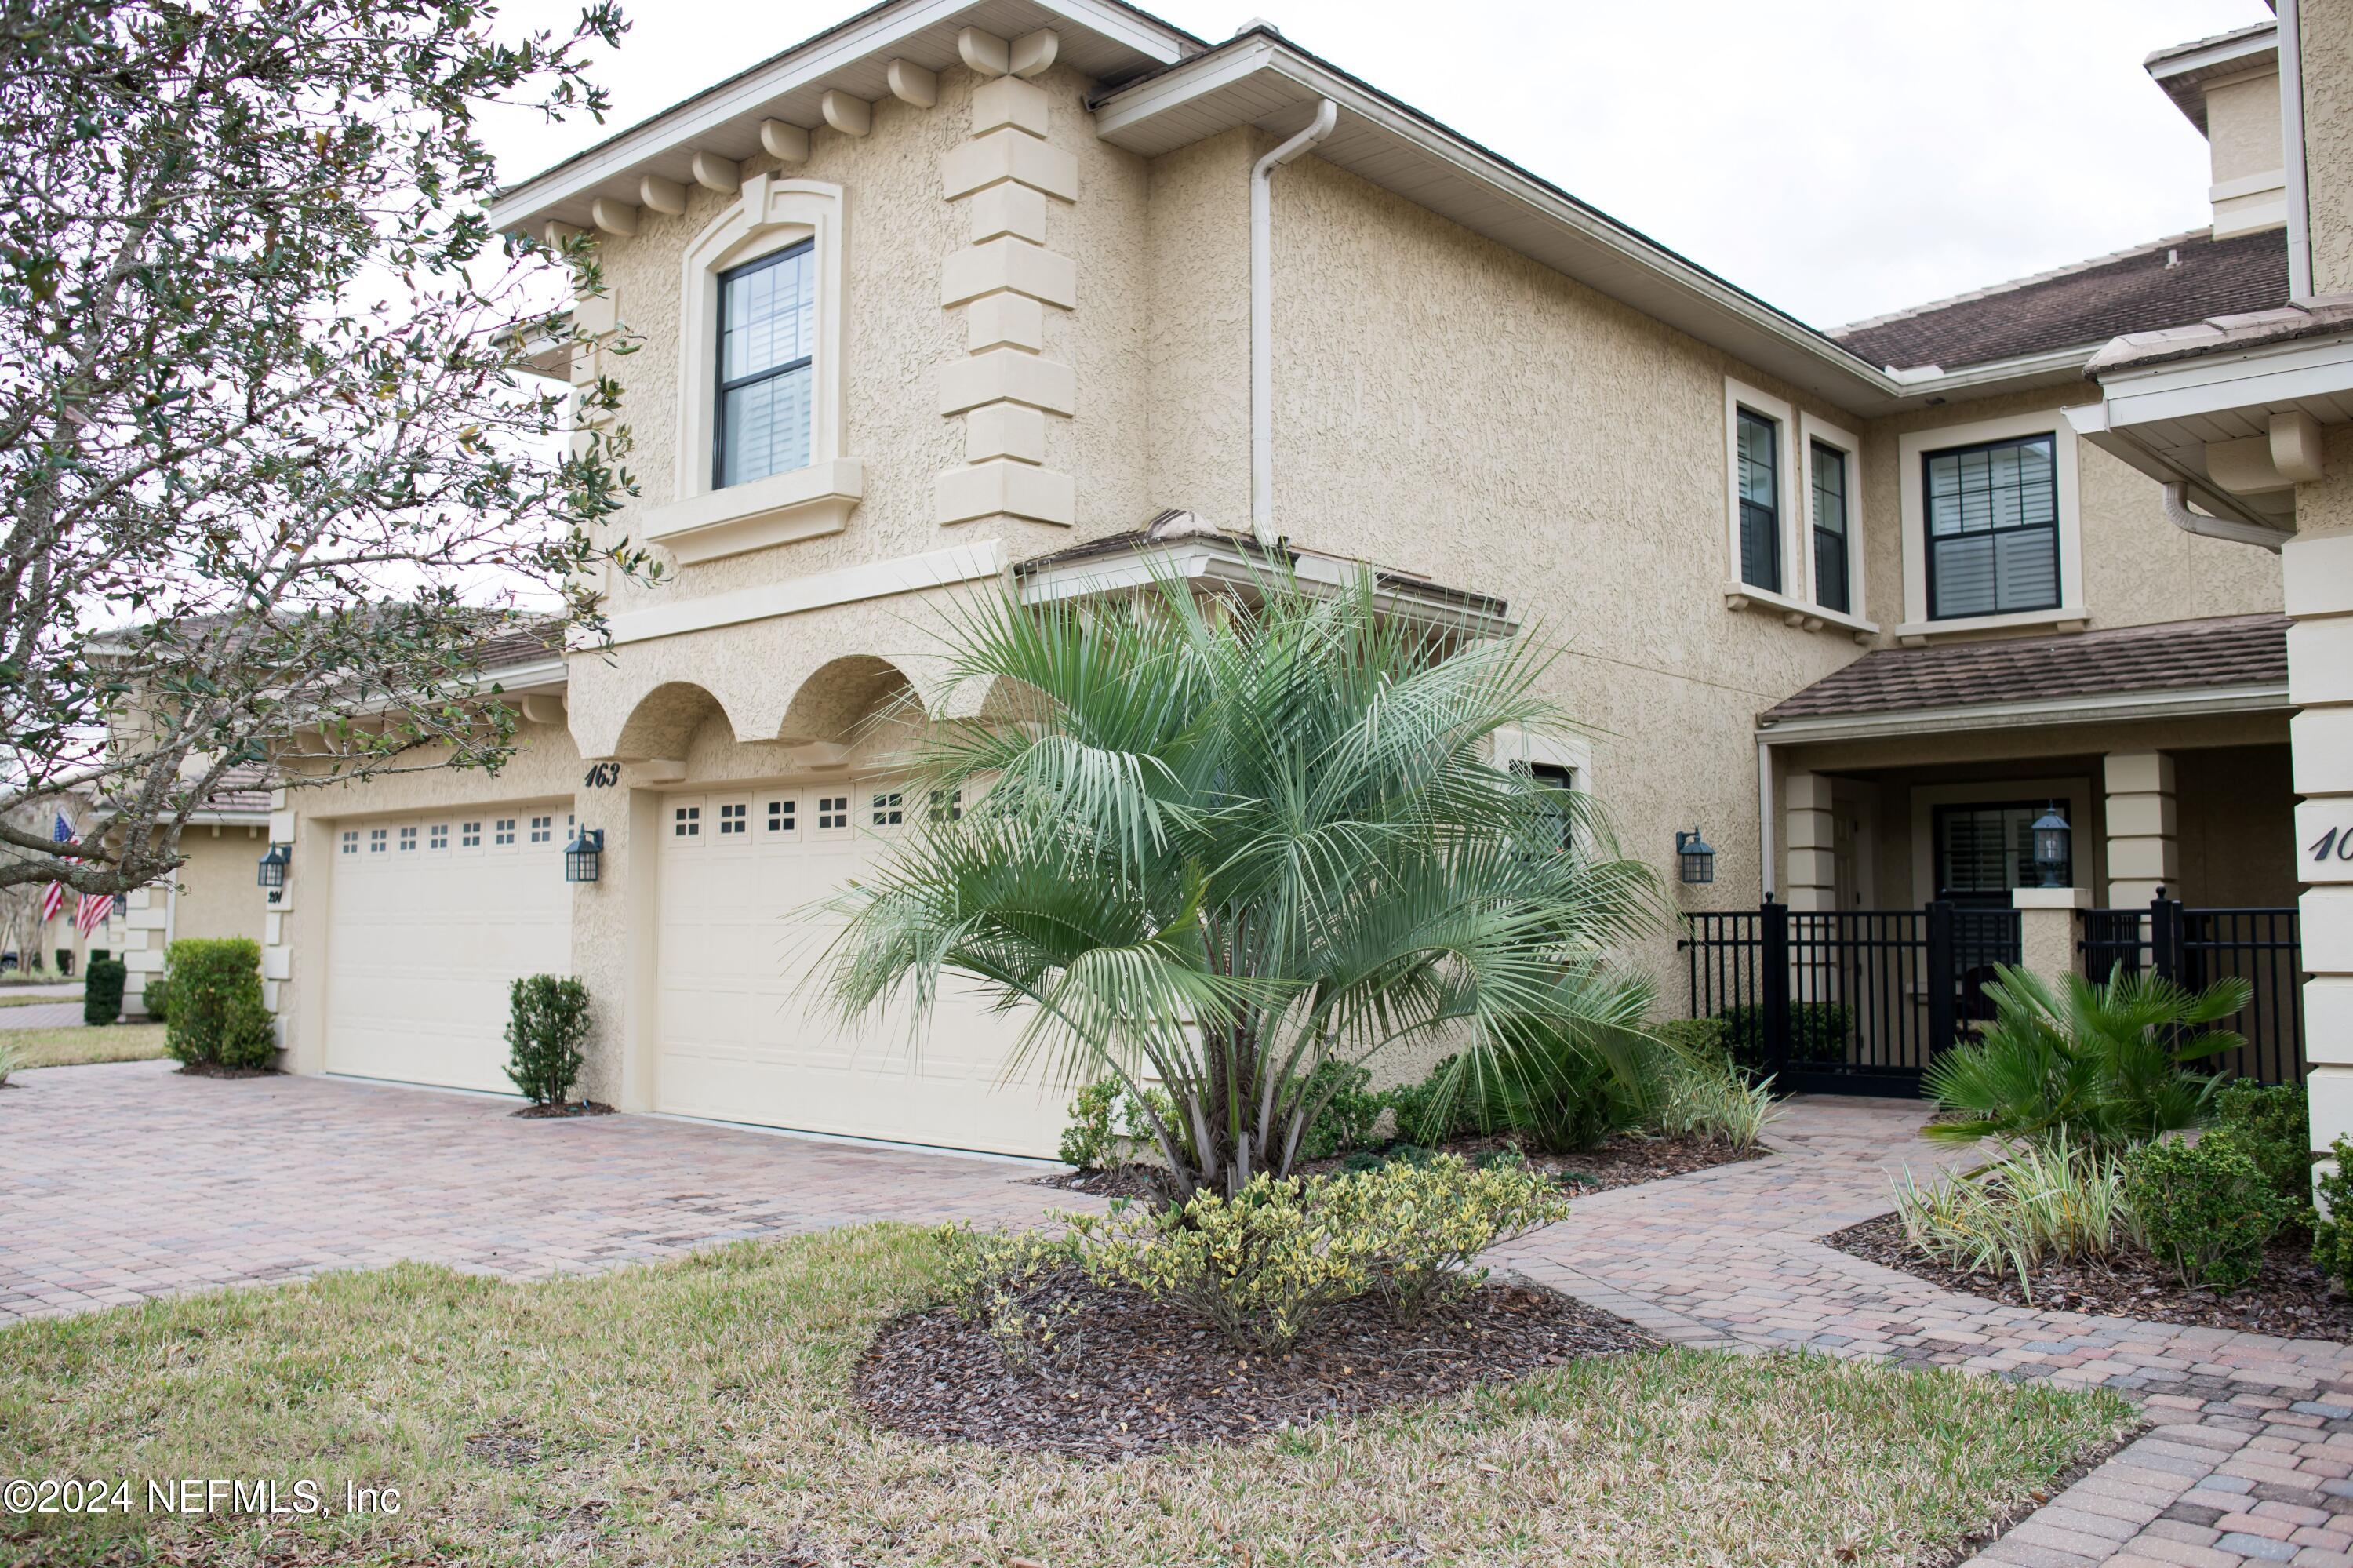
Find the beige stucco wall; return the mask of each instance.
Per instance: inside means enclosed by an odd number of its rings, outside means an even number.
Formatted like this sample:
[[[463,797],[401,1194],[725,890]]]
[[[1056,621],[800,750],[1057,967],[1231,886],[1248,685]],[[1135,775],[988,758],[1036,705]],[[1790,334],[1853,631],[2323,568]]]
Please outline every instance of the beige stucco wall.
[[[246,938],[259,942],[263,936],[267,897],[257,883],[257,863],[269,847],[266,829],[258,826],[192,824],[184,833],[179,845],[185,863],[174,877],[178,893],[170,906],[173,938]]]
[[[2305,159],[2314,291],[2323,295],[2353,291],[2353,0],[2303,0],[2298,12],[2301,32],[2301,76],[2304,101]]]
[[[1261,149],[1248,130],[1240,128],[1157,158],[1150,167],[1150,294],[1146,328],[1151,392],[1147,407],[1149,500],[1154,506],[1190,510],[1218,526],[1240,533],[1250,526],[1249,246],[1248,176]]]
[[[2274,69],[2211,84],[2204,92],[2212,181],[2217,184],[2282,169],[2279,76]]]

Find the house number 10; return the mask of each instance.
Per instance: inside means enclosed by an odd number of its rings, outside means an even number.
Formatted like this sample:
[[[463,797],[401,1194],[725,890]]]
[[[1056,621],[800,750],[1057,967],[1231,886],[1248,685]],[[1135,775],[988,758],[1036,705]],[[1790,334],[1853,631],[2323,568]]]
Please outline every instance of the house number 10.
[[[2310,846],[2312,860],[2316,863],[2325,862],[2332,857],[2340,861],[2353,862],[2353,829],[2331,828]]]

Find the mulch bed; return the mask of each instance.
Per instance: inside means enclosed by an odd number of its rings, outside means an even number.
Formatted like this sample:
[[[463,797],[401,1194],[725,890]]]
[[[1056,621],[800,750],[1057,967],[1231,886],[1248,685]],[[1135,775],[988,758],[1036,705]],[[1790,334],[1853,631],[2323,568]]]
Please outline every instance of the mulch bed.
[[[1074,1281],[1064,1287],[1080,1309],[1058,1332],[1062,1343],[1080,1347],[1063,1364],[1027,1368],[1008,1362],[988,1333],[944,1306],[902,1317],[886,1326],[855,1370],[853,1393],[870,1418],[881,1426],[938,1442],[967,1441],[1103,1460],[1200,1442],[1246,1440],[1291,1425],[1437,1397],[1588,1356],[1652,1351],[1660,1342],[1620,1319],[1551,1290],[1493,1282],[1415,1325],[1400,1325],[1373,1299],[1350,1303],[1282,1357],[1241,1351],[1172,1307]]]
[[[2184,1286],[2148,1255],[2127,1246],[2107,1264],[2052,1264],[2033,1275],[2031,1302],[2017,1280],[1957,1271],[1925,1259],[1909,1249],[1899,1220],[1891,1213],[1825,1237],[1829,1245],[1955,1291],[2008,1304],[2287,1337],[2353,1340],[2353,1298],[2331,1293],[2328,1278],[2308,1260],[2309,1239],[2299,1230],[2285,1231],[2270,1244],[2257,1278],[2228,1296]]]
[[[1567,1156],[1525,1153],[1529,1168],[1554,1174],[1575,1194],[1585,1195],[1765,1157],[1772,1151],[1761,1144],[1745,1150],[1695,1139],[1655,1138],[1620,1133],[1592,1150]],[[1158,1166],[1135,1163],[1102,1171],[1082,1171],[1037,1179],[1039,1184],[1103,1196],[1163,1202]],[[1480,1155],[1512,1146],[1509,1139],[1490,1137],[1456,1141],[1440,1149],[1475,1161]],[[1329,1175],[1341,1171],[1341,1160],[1301,1161],[1293,1170],[1299,1175]]]
[[[545,1119],[600,1116],[615,1114],[615,1107],[606,1103],[590,1100],[544,1105],[528,1105],[511,1113],[515,1118],[528,1119]]]
[[[187,1063],[176,1069],[179,1075],[230,1080],[244,1079],[280,1075],[280,1069],[273,1067],[233,1067],[213,1063]]]

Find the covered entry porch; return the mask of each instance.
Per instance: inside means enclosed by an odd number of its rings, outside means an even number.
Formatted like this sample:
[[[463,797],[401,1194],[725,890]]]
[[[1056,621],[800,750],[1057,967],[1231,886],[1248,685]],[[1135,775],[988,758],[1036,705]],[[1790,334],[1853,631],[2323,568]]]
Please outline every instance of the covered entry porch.
[[[1998,962],[2046,972],[2150,966],[2194,985],[2236,972],[2254,984],[2256,1001],[2234,1025],[2259,1044],[2234,1069],[2271,1079],[2301,1075],[2294,836],[2284,617],[2251,616],[1873,653],[1760,715],[1758,735],[1769,803],[1767,825],[1781,845],[1768,895],[1788,911],[1792,1064],[1815,1088],[1862,1078],[1879,1093],[1901,1086],[1986,1012],[1981,986]],[[2042,840],[2057,855],[2038,861],[2037,823],[2066,827]],[[1715,1001],[1697,977],[1694,1010]]]

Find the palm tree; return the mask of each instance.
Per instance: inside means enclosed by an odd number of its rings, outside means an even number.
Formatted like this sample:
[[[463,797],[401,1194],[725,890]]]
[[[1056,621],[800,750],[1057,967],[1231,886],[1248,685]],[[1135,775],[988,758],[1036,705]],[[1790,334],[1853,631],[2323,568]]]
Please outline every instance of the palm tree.
[[[1940,1055],[1924,1075],[1923,1090],[1951,1119],[1929,1124],[1930,1137],[1964,1141],[1989,1135],[2034,1140],[2063,1139],[2078,1146],[2113,1149],[2209,1122],[2221,1077],[2185,1071],[2187,1065],[2241,1048],[2245,1040],[2233,1032],[2203,1028],[2244,1010],[2253,993],[2247,980],[2232,976],[2196,993],[2152,973],[2126,974],[2119,964],[2104,984],[2070,973],[2056,990],[2041,976],[2004,965],[1984,988],[1997,1012],[1976,1040]]]
[[[1200,1188],[1236,1192],[1260,1172],[1287,1173],[1334,1074],[1307,1087],[1319,1063],[1368,1064],[1436,1042],[1461,1052],[1472,1076],[1495,1071],[1497,1031],[1541,1016],[1610,1052],[1630,1038],[1650,1000],[1647,985],[1609,968],[1605,955],[1656,927],[1663,899],[1650,869],[1617,854],[1587,795],[1546,786],[1490,756],[1499,730],[1559,734],[1567,721],[1535,689],[1547,659],[1525,640],[1481,640],[1388,614],[1368,576],[1328,593],[1272,572],[1245,590],[1206,599],[1174,579],[1127,595],[1029,609],[995,598],[957,610],[944,637],[951,683],[987,683],[1003,722],[940,728],[913,750],[913,800],[964,804],[937,811],[836,904],[847,918],[829,968],[837,1004],[852,1019],[902,999],[922,1017],[944,974],[965,978],[1027,1019],[1016,1069],[1043,1056],[1068,1076],[1110,1073],[1131,1089],[1156,1080],[1174,1108],[1147,1118],[1179,1197]]]

